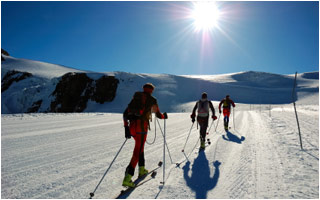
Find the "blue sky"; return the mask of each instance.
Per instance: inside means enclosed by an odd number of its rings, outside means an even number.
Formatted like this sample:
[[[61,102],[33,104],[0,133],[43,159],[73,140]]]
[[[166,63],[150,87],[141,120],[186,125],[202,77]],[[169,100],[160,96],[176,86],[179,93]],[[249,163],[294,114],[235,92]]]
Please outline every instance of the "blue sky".
[[[37,60],[62,65],[79,69],[99,72],[122,71],[137,73],[163,73],[180,75],[185,74],[220,74],[244,71],[259,71],[283,74],[292,74],[296,71],[300,72],[319,71],[319,2],[224,2],[217,2],[217,7],[220,13],[220,17],[217,22],[217,26],[208,31],[195,29],[194,19],[190,17],[195,5],[191,2],[93,2],[9,2],[1,1],[1,48],[6,49],[13,57]]]

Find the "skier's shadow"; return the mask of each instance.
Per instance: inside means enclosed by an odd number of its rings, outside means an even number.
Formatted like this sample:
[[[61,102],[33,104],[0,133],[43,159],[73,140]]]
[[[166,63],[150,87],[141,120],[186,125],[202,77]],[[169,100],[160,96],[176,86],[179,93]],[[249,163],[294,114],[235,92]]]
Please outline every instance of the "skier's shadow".
[[[224,140],[234,142],[240,144],[245,140],[245,137],[243,136],[242,135],[240,139],[237,135],[236,135],[232,133],[229,131],[228,130],[226,135],[222,135],[222,137]]]
[[[213,189],[217,184],[219,178],[220,172],[219,167],[221,163],[222,162],[216,161],[213,164],[215,168],[215,169],[213,177],[210,177],[210,170],[209,163],[207,159],[204,151],[200,151],[199,156],[195,159],[193,164],[192,167],[192,173],[190,177],[188,174],[190,170],[190,162],[188,161],[182,169],[184,170],[184,178],[188,187],[190,187],[196,194],[196,198],[199,199],[206,199],[208,191]]]

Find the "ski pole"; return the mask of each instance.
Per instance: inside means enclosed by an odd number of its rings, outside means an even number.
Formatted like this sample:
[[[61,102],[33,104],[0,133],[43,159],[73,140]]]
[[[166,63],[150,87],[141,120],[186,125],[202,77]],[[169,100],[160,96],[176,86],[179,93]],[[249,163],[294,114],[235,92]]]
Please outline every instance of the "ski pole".
[[[90,199],[93,199],[91,198],[95,195],[94,194],[98,188],[104,178],[108,172],[115,160],[121,151],[123,147],[127,141],[128,140],[127,137],[121,147],[112,161],[110,165],[99,182],[95,189],[91,194],[90,192]]]
[[[188,135],[186,141],[182,150],[183,153],[184,151],[184,150],[186,146],[188,140],[192,129],[194,124],[194,122],[193,122]]]
[[[211,123],[211,124],[207,133],[207,135],[208,135],[210,131],[213,124],[214,124],[214,119]]]
[[[217,122],[217,124],[215,129],[215,133],[216,132],[219,122],[219,121],[221,114],[220,112]]]
[[[171,154],[167,143],[166,144],[166,140],[165,139],[165,144],[167,148],[169,155],[170,160],[171,160],[171,164],[173,164],[172,157],[171,159]],[[157,119],[158,125],[159,123],[160,130],[163,136],[164,137],[165,137],[164,133],[163,133],[159,122]]]
[[[179,167],[180,165],[181,164],[185,161],[187,160],[188,161],[190,160],[188,159],[191,154],[194,150],[198,144],[200,140],[200,138],[199,138],[196,143],[195,145],[189,154],[190,155],[186,155],[184,151],[183,153],[186,158],[186,159],[179,163],[176,163],[176,166]]]
[[[234,119],[235,111],[234,106],[233,108],[233,119],[234,131],[235,129],[235,123]]]

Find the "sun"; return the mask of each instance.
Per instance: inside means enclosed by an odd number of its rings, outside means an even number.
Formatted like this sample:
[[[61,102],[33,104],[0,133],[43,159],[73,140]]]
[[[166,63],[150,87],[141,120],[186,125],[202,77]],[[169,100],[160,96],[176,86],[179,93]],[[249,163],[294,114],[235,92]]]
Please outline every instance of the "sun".
[[[215,2],[195,2],[194,5],[191,16],[194,20],[194,25],[197,31],[198,30],[209,31],[213,29],[213,28],[217,26],[220,15],[220,12]]]

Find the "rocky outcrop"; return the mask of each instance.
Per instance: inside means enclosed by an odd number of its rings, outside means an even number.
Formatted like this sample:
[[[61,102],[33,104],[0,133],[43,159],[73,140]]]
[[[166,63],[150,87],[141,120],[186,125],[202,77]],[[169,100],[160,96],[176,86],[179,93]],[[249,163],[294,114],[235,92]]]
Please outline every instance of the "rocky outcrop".
[[[1,48],[1,61],[5,61],[4,57],[2,55],[10,56],[8,52]]]
[[[117,86],[119,82],[120,81],[113,76],[102,76],[101,78],[95,81],[95,86],[93,92],[93,96],[92,94],[91,100],[95,101],[98,103],[102,104],[105,102],[111,102],[115,98]]]
[[[103,76],[97,80],[90,79],[85,73],[76,73],[72,72],[64,75],[56,86],[55,91],[51,94],[56,98],[51,103],[49,112],[82,112],[86,108],[88,100],[96,101],[101,104],[112,101],[115,97],[117,88],[119,81],[113,76]]]
[[[14,82],[18,82],[32,76],[32,74],[27,72],[23,72],[12,70],[6,73],[1,82],[1,92],[3,92],[7,90],[12,84]]]
[[[34,102],[32,106],[29,108],[28,107],[27,113],[33,113],[38,112],[38,111],[42,104],[43,100],[39,100],[39,101]]]

